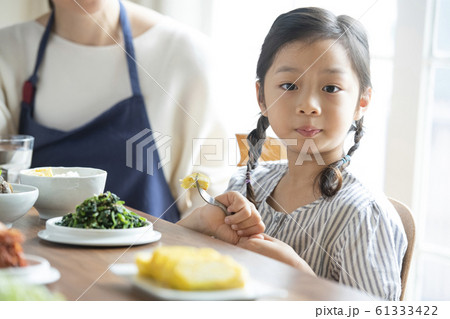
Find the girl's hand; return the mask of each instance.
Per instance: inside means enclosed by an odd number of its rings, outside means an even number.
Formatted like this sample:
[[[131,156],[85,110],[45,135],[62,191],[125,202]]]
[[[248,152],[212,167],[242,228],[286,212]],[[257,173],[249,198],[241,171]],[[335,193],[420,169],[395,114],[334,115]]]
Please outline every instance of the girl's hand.
[[[246,236],[250,236],[262,233],[266,229],[258,212],[253,204],[248,201],[243,195],[237,192],[228,192],[216,197],[216,199],[227,207],[228,212],[233,213],[231,216],[225,216],[224,212],[218,207],[210,205],[206,205],[195,210],[189,215],[177,223],[183,226],[209,235],[233,244],[237,244],[240,237]]]
[[[316,276],[314,272],[308,264],[296,253],[292,247],[281,241],[265,234],[258,234],[250,237],[245,238],[241,238],[239,241],[238,246],[252,251],[277,260],[283,262],[308,273],[312,275]]]

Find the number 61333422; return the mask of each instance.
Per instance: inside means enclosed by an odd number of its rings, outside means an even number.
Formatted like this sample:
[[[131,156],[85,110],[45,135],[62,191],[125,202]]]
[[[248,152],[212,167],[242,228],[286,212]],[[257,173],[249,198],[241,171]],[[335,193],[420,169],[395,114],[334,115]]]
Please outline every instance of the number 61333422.
[[[385,316],[394,315],[392,316],[398,315],[402,315],[409,316],[413,315],[434,316],[438,315],[438,306],[414,306],[410,305],[406,306],[397,306],[393,305],[391,306],[377,306],[374,312],[378,315],[387,315]]]

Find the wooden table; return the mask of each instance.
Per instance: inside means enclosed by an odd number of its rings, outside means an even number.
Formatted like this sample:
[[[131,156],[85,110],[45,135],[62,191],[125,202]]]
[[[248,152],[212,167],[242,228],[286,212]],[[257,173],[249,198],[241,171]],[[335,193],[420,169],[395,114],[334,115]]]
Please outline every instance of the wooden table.
[[[139,251],[147,251],[158,245],[188,245],[200,247],[211,247],[224,254],[230,255],[248,269],[251,277],[266,284],[285,289],[289,292],[287,300],[375,300],[373,297],[361,292],[324,279],[318,278],[305,274],[294,268],[269,258],[226,243],[174,224],[161,220],[157,220],[154,225],[154,229],[162,233],[162,237],[159,242],[131,247],[96,247],[74,246],[48,242],[37,237],[37,233],[45,227],[45,221],[39,218],[37,211],[33,208],[25,216],[14,223],[13,227],[22,231],[27,238],[23,245],[25,253],[36,255],[46,258],[52,266],[60,271],[61,277],[57,282],[47,285],[51,290],[60,292],[69,300],[107,300],[111,301],[120,300],[152,300],[152,296],[143,293],[134,287],[124,278],[115,275],[107,270],[109,265],[116,262],[121,263],[134,262],[134,255]],[[152,222],[156,220],[153,216],[142,214]]]

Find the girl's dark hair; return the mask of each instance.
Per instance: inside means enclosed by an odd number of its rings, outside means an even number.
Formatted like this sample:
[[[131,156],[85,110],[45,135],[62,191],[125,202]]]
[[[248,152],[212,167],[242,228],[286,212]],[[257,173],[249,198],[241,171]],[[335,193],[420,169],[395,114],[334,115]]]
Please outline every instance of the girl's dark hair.
[[[337,16],[325,9],[309,7],[296,9],[281,15],[275,20],[264,41],[258,62],[256,75],[260,85],[259,98],[260,103],[264,103],[264,82],[266,74],[273,62],[277,53],[288,44],[294,41],[306,41],[310,43],[320,40],[331,39],[341,44],[346,50],[350,61],[359,81],[360,97],[371,86],[370,73],[370,64],[369,47],[366,33],[361,23],[351,17],[343,15]],[[267,117],[261,115],[256,128],[248,135],[249,151],[249,159],[247,165],[246,179],[247,187],[247,198],[256,205],[254,191],[250,181],[250,173],[256,166],[261,153],[262,145],[266,137],[265,131],[269,125]],[[343,159],[328,165],[317,177],[322,195],[329,198],[338,192],[342,184],[342,171],[348,164],[350,157],[344,157]],[[351,156],[359,146],[360,139],[363,135],[363,118],[353,123],[349,131],[355,131],[354,143],[346,155]]]
[[[48,0],[48,4],[50,9],[53,10],[54,9],[54,5],[52,1],[53,0]]]

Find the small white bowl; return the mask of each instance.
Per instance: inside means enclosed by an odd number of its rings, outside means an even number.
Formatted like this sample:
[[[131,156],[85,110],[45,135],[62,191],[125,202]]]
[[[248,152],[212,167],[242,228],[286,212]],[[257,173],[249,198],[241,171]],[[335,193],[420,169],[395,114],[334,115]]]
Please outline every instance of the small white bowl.
[[[21,267],[14,267],[0,268],[0,276],[4,275],[5,277],[10,278],[15,278],[19,279],[24,282],[31,284],[47,284],[56,281],[61,277],[59,271],[51,267],[50,263],[46,259],[39,256],[24,254],[25,259],[27,263],[27,266]]]
[[[76,206],[80,204],[87,198],[103,193],[107,176],[107,172],[100,169],[81,167],[51,167],[53,174],[56,175],[66,174],[70,172],[76,172],[80,176],[55,176],[49,177],[32,175],[33,171],[38,168],[23,170],[19,174],[21,183],[34,186],[39,189],[39,196],[34,206],[38,211],[40,218],[45,219],[62,216],[68,213],[75,212]]]
[[[22,217],[32,208],[36,201],[39,195],[39,191],[36,187],[27,185],[16,184],[12,183],[13,193],[0,194],[0,221],[6,225],[7,227],[11,227],[12,223]]]

